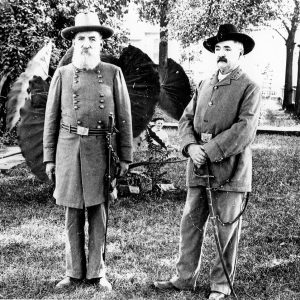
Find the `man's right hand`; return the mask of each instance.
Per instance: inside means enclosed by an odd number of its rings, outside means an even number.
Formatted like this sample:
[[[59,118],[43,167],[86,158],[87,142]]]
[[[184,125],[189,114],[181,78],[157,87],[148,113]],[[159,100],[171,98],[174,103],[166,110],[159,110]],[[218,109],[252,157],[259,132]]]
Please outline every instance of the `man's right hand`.
[[[196,144],[192,144],[190,145],[189,145],[187,150],[189,155],[193,161],[194,164],[198,167],[199,167],[204,164],[205,164],[207,157],[207,156],[203,149],[201,145]]]
[[[55,164],[53,162],[50,162],[46,163],[46,173],[50,181],[54,182],[55,178]]]

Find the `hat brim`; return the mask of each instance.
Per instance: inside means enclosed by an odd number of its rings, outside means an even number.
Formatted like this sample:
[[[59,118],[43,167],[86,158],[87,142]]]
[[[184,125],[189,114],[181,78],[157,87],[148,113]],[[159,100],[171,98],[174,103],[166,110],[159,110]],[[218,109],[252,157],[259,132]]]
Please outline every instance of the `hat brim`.
[[[162,117],[156,117],[154,118],[150,121],[155,122],[157,122],[155,121],[161,120],[165,121],[166,120]]]
[[[220,39],[220,36],[214,36],[210,38],[209,38],[203,42],[203,46],[209,51],[214,53],[216,44],[220,42],[231,40],[237,41],[242,43],[244,47],[244,53],[245,55],[252,51],[255,45],[255,43],[253,39],[249,36],[245,34],[241,33],[227,33],[229,34],[224,34]]]
[[[87,31],[96,31],[100,33],[103,39],[106,39],[112,36],[114,32],[112,28],[105,26],[99,25],[95,25],[93,26],[74,26],[66,28],[62,30],[61,35],[62,37],[68,40],[72,40],[77,33]]]

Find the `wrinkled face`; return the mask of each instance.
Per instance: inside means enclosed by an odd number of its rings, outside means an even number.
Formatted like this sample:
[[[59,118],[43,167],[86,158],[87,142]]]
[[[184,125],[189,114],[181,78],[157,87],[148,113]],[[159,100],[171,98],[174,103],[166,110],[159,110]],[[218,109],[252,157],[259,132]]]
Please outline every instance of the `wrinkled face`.
[[[101,36],[98,32],[94,31],[89,31],[87,32],[80,32],[75,35],[74,42],[74,47],[75,51],[78,50],[82,55],[91,56],[99,56],[102,49],[103,41]]]
[[[226,74],[230,72],[236,68],[240,63],[240,58],[243,54],[243,46],[241,43],[231,40],[227,40],[229,41],[225,41],[217,43],[215,47],[215,52],[217,63],[218,68],[222,74]]]
[[[162,120],[157,120],[155,123],[156,128],[160,130],[160,128],[161,130],[164,124],[164,121]]]

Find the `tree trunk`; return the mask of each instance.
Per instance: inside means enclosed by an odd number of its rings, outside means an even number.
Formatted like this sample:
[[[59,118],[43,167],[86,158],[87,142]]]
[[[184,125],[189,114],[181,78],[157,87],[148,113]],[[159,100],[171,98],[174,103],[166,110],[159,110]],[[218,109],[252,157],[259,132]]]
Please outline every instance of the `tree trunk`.
[[[299,118],[300,116],[300,45],[298,45],[299,50],[298,63],[298,67],[297,80],[297,84],[295,100],[295,113]]]
[[[293,88],[292,86],[293,82],[292,76],[293,68],[293,58],[295,43],[294,41],[295,37],[295,31],[291,30],[286,41],[286,64],[285,79],[284,94],[283,105],[283,109],[285,109],[289,111],[293,111],[293,102],[292,104]]]
[[[168,0],[164,0],[162,4],[161,3],[160,16],[160,33],[159,54],[159,68],[160,82],[162,82],[166,71],[167,66],[168,52],[168,31],[167,27],[168,23],[167,15],[168,9]]]
[[[11,81],[11,77],[8,75],[4,81],[4,82],[1,89],[0,87],[0,131],[4,132],[6,128],[6,117],[7,113],[6,108],[7,96],[10,90]]]

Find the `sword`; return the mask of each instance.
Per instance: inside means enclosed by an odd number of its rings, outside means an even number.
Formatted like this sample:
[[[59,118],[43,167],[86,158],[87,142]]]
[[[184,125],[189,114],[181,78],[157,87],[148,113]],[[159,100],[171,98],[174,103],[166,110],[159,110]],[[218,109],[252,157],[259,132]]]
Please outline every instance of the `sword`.
[[[112,113],[109,114],[108,131],[106,135],[107,151],[107,164],[106,183],[105,196],[106,198],[104,203],[105,207],[106,219],[105,232],[104,245],[103,258],[105,262],[106,250],[107,231],[108,223],[108,213],[110,196],[111,186],[111,182],[112,178],[111,173],[111,162],[113,149],[112,146],[112,135],[114,130],[114,126],[113,124],[114,122]]]
[[[233,287],[232,281],[231,280],[225,263],[222,246],[221,246],[217,224],[216,215],[213,207],[213,203],[211,190],[212,190],[211,186],[210,179],[215,177],[212,175],[210,175],[208,164],[207,162],[203,165],[204,169],[204,174],[198,175],[195,170],[196,175],[201,178],[205,179],[206,192],[209,209],[209,217],[211,221],[213,226],[213,230],[215,241],[223,269],[224,272],[228,283],[230,287],[232,295],[237,299],[238,299]]]

